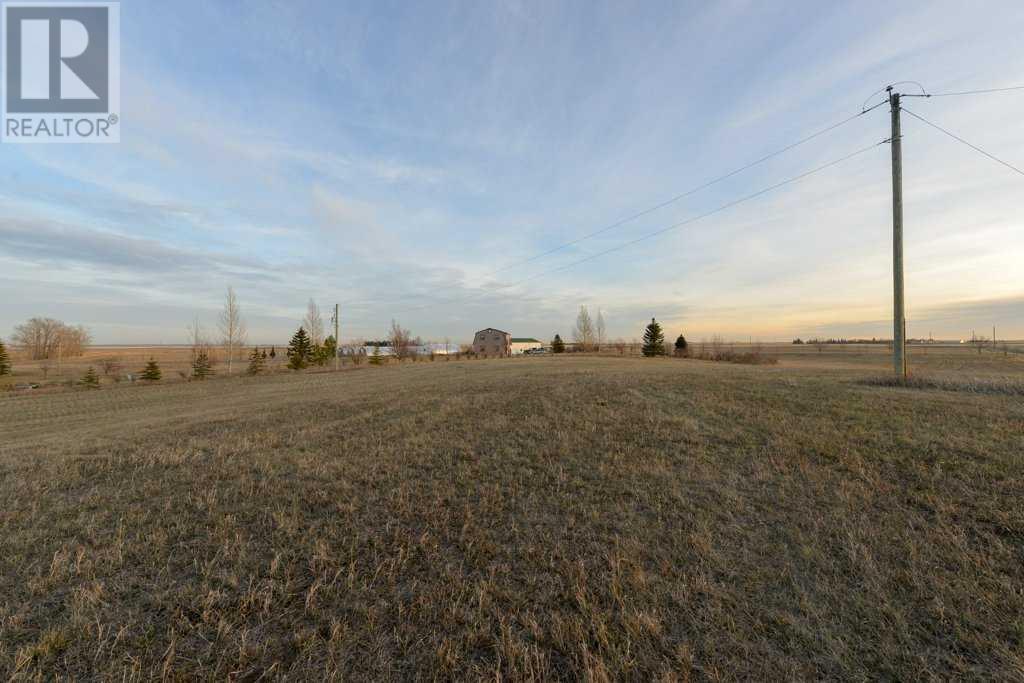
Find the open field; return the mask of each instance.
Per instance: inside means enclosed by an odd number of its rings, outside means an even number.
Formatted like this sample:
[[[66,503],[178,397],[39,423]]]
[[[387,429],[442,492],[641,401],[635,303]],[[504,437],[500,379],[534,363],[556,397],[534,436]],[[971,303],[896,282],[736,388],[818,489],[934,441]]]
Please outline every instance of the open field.
[[[0,671],[16,678],[64,676],[120,678],[529,679],[1024,679],[1024,401],[1018,396],[866,386],[889,368],[885,348],[780,348],[777,366],[744,366],[686,360],[577,356],[404,364],[347,371],[45,393],[0,395]],[[916,373],[935,378],[1024,381],[1024,358],[956,349],[911,351]]]
[[[47,361],[27,360],[13,348],[14,375],[0,377],[0,390],[29,383],[36,384],[49,391],[74,385],[91,366],[100,377],[101,385],[111,385],[127,381],[124,376],[129,373],[139,376],[149,358],[154,358],[162,368],[164,384],[185,381],[191,373],[192,350],[186,346],[97,346],[90,347],[81,357]],[[741,353],[756,350],[785,364],[834,369],[844,366],[857,369],[875,368],[885,373],[890,352],[885,345],[794,345],[787,343],[752,344],[744,343],[722,343],[721,347]],[[910,346],[908,352],[912,371],[955,373],[966,371],[998,375],[1006,366],[1005,359],[1024,361],[1024,341],[999,342],[995,349],[983,347],[979,353],[986,361],[980,361],[978,348],[968,345],[945,344]],[[267,359],[267,373],[287,372],[286,345],[277,345],[275,359]],[[216,376],[227,375],[227,362],[222,349],[214,347],[211,352]],[[251,347],[239,351],[235,359],[234,374],[243,374]],[[693,353],[712,348],[712,344],[693,340],[691,347]],[[628,344],[623,355],[640,357],[639,344]],[[613,344],[607,344],[602,356],[620,356]],[[342,363],[347,369],[353,367],[349,358],[343,358]],[[445,356],[436,356],[435,361],[446,361]],[[395,362],[385,357],[382,362]]]

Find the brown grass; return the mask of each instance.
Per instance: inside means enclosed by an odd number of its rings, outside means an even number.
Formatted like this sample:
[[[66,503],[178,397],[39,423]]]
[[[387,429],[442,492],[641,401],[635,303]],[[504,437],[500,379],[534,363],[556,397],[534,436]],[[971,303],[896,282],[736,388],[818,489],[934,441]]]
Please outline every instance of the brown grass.
[[[0,672],[19,677],[234,679],[662,679],[1021,679],[1024,675],[1024,492],[1021,455],[1024,407],[1015,396],[897,391],[858,383],[877,372],[884,357],[859,358],[828,369],[795,358],[770,368],[673,360],[570,357],[398,365],[336,373],[0,397]]]

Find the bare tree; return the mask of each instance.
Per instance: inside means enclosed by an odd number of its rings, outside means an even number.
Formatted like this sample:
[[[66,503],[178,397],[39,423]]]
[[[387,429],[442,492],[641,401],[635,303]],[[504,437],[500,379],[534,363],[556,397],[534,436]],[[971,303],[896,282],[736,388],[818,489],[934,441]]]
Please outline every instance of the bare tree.
[[[234,290],[228,286],[224,306],[219,319],[219,325],[222,336],[222,343],[226,352],[228,363],[228,374],[232,373],[233,360],[236,350],[246,343],[246,328]]]
[[[354,339],[343,347],[343,354],[351,359],[352,363],[357,366],[360,365],[365,358],[365,341],[361,339]]]
[[[123,368],[119,358],[113,357],[111,358],[103,358],[98,361],[104,375],[108,376],[112,374],[118,374]]]
[[[210,343],[206,337],[197,315],[192,323],[186,327],[188,332],[191,351],[191,362],[194,363],[200,354],[205,352],[209,358]]]
[[[410,331],[401,327],[395,320],[392,320],[391,328],[389,333],[391,346],[394,354],[400,361],[410,357],[414,354],[413,342]]]
[[[595,342],[596,336],[593,323],[586,306],[581,306],[577,319],[574,331],[574,340],[579,350],[584,351],[589,351],[593,349]]]
[[[599,309],[596,322],[596,342],[599,351],[601,347],[603,347],[606,341],[606,324],[601,310]]]
[[[50,359],[59,356],[81,356],[91,342],[91,335],[84,326],[71,326],[55,319],[35,317],[16,327],[12,339],[15,344],[21,347],[32,360]]]
[[[323,328],[324,330],[323,320],[319,308],[314,300],[310,297],[307,307],[307,312],[302,324],[309,336],[311,342],[314,346],[318,346],[322,344],[324,335]]]

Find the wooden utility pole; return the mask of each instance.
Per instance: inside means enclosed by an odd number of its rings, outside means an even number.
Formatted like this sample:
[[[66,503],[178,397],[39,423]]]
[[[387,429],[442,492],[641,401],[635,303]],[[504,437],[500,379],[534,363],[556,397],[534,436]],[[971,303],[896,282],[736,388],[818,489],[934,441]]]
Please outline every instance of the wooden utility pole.
[[[338,372],[340,359],[339,358],[340,343],[339,332],[339,306],[336,302],[334,309],[334,314],[333,318],[334,326],[334,337],[335,341],[334,360],[334,368]]]
[[[894,369],[897,377],[903,379],[907,377],[906,342],[906,332],[904,302],[903,235],[902,165],[900,114],[900,94],[893,91],[893,86],[887,88],[891,110],[892,185],[893,201],[893,252],[894,274],[894,338],[893,342],[894,358]]]

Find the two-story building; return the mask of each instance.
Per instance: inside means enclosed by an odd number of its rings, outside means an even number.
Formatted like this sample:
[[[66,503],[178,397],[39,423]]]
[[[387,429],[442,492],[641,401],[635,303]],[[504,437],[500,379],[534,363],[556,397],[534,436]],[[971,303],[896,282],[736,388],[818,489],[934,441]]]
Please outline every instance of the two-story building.
[[[474,354],[484,357],[506,357],[512,354],[512,339],[510,333],[492,328],[487,328],[476,333],[474,339],[472,347]]]

